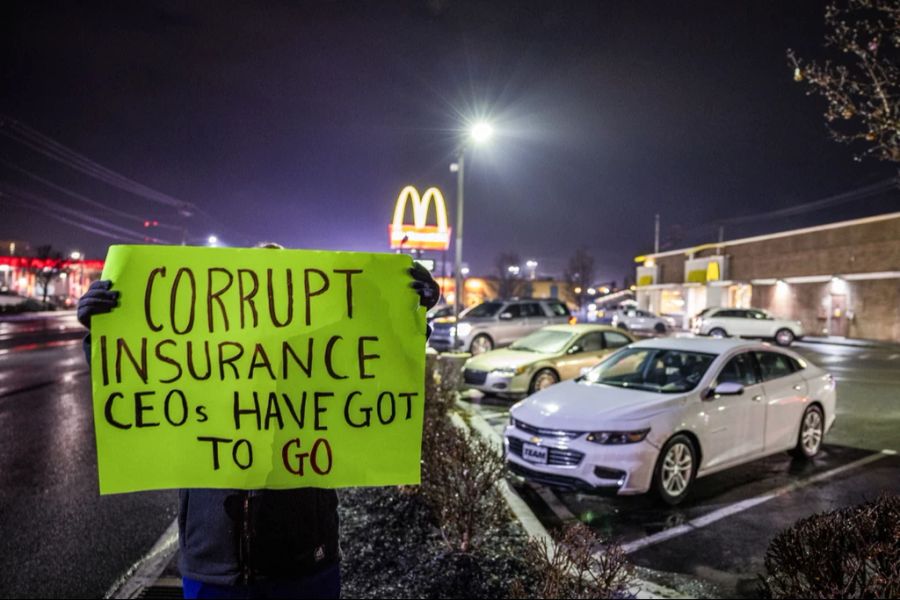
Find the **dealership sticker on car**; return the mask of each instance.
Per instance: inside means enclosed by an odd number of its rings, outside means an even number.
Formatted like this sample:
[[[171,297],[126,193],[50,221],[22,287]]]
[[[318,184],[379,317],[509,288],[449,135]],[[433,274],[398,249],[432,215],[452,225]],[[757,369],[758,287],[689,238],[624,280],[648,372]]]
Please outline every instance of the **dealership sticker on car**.
[[[542,447],[527,443],[523,443],[522,456],[524,460],[534,463],[546,464],[548,459],[548,453],[547,448]]]

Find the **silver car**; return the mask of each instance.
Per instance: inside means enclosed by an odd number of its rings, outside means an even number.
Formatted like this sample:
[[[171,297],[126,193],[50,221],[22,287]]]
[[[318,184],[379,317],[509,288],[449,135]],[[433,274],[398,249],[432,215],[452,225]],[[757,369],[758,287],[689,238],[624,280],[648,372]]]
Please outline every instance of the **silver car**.
[[[439,351],[467,351],[475,355],[506,345],[536,330],[549,325],[564,324],[575,321],[563,301],[555,299],[513,299],[488,301],[469,309],[461,314],[458,326],[453,317],[435,319],[432,323],[433,331],[429,340],[429,345]],[[454,347],[454,333],[458,334]]]

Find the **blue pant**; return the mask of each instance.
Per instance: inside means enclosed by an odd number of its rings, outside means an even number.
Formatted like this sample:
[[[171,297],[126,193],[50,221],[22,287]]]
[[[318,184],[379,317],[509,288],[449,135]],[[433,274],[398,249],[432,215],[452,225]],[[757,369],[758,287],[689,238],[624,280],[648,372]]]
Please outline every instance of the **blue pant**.
[[[277,579],[242,585],[221,585],[206,583],[185,577],[183,579],[183,594],[185,599],[226,599],[257,598],[273,599],[278,598],[300,598],[322,600],[340,598],[340,567],[336,564],[315,575],[294,579]]]

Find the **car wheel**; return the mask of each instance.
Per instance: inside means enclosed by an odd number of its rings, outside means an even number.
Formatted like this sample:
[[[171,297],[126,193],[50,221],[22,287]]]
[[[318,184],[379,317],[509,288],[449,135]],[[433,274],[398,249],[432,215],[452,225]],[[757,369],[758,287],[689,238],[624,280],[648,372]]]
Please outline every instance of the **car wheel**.
[[[790,452],[793,456],[803,459],[811,459],[819,452],[824,434],[824,419],[822,409],[816,405],[812,405],[807,408],[802,417],[798,437],[797,446]]]
[[[697,468],[696,451],[692,442],[687,436],[680,434],[671,438],[664,446],[660,453],[654,473],[653,486],[656,493],[663,502],[671,506],[681,503],[688,496]]]
[[[480,334],[473,339],[470,345],[470,353],[473,355],[478,355],[492,350],[494,346],[492,339],[488,336],[484,334]]]
[[[659,334],[665,334],[666,332],[666,326],[662,323],[657,323],[654,327],[655,332]]]
[[[535,393],[559,382],[559,377],[556,372],[548,368],[539,370],[533,377],[529,389],[529,393]]]
[[[782,346],[790,346],[795,338],[794,333],[790,330],[785,328],[777,331],[775,335],[775,341],[777,345]]]
[[[708,335],[712,337],[721,338],[728,337],[726,331],[721,328],[714,328],[710,330]]]

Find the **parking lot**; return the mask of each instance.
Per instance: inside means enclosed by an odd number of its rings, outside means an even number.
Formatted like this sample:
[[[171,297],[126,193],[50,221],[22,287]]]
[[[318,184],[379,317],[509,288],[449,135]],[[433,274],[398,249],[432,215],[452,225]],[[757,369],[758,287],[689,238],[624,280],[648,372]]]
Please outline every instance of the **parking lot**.
[[[826,344],[798,344],[793,348],[815,363],[829,369],[838,381],[837,421],[819,455],[812,462],[796,461],[786,454],[776,455],[699,479],[686,503],[673,508],[663,506],[651,496],[607,498],[589,494],[553,490],[514,477],[514,486],[545,525],[551,528],[576,519],[589,524],[609,539],[620,542],[636,565],[700,579],[725,596],[755,597],[767,545],[779,531],[812,514],[864,502],[884,493],[900,494],[900,459],[895,452],[900,444],[900,403],[895,391],[900,383],[900,354],[892,347],[855,347]],[[484,418],[499,436],[506,425],[511,401],[469,392],[465,395],[467,406]]]

